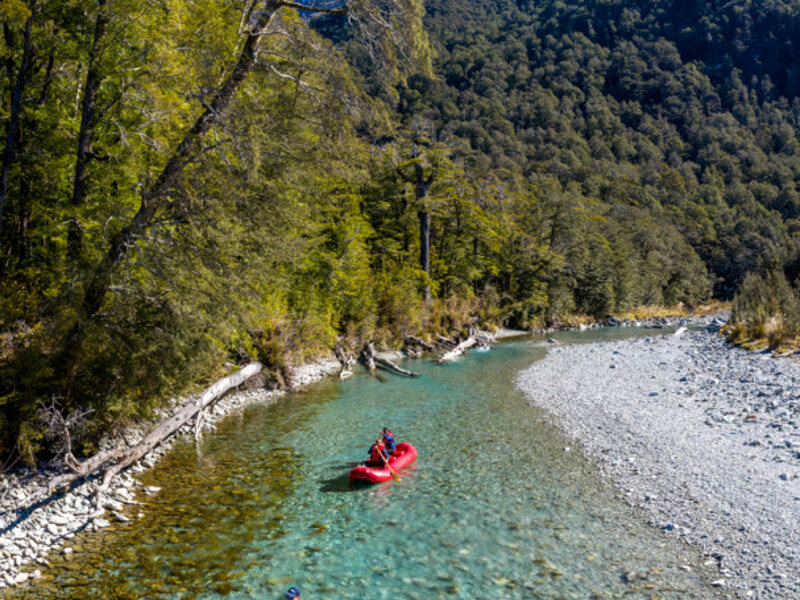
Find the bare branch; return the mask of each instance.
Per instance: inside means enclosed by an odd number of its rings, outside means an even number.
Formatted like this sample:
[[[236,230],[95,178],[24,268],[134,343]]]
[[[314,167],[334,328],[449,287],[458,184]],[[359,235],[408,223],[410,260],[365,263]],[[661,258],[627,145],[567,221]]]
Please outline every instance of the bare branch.
[[[282,78],[290,80],[305,88],[316,91],[317,92],[322,93],[322,90],[311,85],[303,81],[299,78],[285,73],[280,72],[274,65],[270,65],[270,69],[277,75]]]
[[[303,11],[325,14],[335,14],[342,15],[347,14],[348,10],[346,6],[342,5],[334,6],[325,6],[332,3],[321,4],[317,2],[311,2],[308,4],[304,4],[299,2],[285,1],[281,1],[280,6],[297,9]]]

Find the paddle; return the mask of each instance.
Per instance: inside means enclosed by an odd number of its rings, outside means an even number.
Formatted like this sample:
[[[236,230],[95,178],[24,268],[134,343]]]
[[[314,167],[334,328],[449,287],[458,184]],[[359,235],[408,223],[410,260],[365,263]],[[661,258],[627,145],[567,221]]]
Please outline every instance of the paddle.
[[[389,465],[388,461],[384,455],[382,451],[381,453],[381,457],[384,463],[389,470],[392,477],[396,482],[400,482],[402,480],[401,479],[395,470]]]

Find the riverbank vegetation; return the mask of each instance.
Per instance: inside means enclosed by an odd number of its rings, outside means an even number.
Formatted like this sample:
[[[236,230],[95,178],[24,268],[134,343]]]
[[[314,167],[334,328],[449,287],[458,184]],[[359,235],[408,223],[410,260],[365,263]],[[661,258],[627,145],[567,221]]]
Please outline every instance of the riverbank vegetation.
[[[778,353],[794,351],[800,348],[800,291],[791,285],[782,270],[774,269],[763,275],[755,273],[748,275],[734,300],[728,334],[728,339],[732,342],[750,349],[760,349],[767,348]]]
[[[51,455],[58,444],[42,406],[83,417],[73,435],[75,453],[87,452],[107,429],[151,413],[165,398],[191,390],[236,365],[259,359],[269,368],[274,385],[286,380],[288,364],[328,351],[341,339],[393,344],[407,336],[459,330],[477,322],[523,328],[552,324],[574,314],[602,317],[651,305],[696,306],[712,297],[729,298],[749,273],[794,258],[800,203],[800,106],[795,85],[798,8],[788,3],[713,12],[672,0],[650,3],[467,2],[400,0],[329,2],[170,0],[147,4],[125,0],[1,0],[3,60],[0,64],[5,143],[0,181],[0,465]]]

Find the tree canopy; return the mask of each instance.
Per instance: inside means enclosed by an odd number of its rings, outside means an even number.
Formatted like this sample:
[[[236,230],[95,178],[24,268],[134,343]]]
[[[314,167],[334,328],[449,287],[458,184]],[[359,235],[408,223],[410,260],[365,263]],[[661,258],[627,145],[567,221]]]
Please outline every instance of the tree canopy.
[[[800,110],[797,43],[800,8],[795,2],[590,1],[434,0],[281,0],[0,0],[3,30],[0,93],[4,138],[0,184],[0,458],[31,461],[53,449],[42,407],[91,416],[73,440],[88,452],[104,430],[149,414],[155,407],[234,366],[257,358],[269,366],[272,385],[284,383],[288,364],[328,350],[343,338],[393,344],[410,334],[457,329],[477,320],[518,327],[544,326],[575,312],[600,317],[646,304],[695,305],[713,296],[730,297],[751,272],[770,272],[777,264],[797,276],[800,211]]]

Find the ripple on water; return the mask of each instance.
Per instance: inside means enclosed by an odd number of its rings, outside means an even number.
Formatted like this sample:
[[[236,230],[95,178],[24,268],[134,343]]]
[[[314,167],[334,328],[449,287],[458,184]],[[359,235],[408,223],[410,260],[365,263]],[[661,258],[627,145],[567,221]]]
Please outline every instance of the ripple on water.
[[[564,439],[533,412],[513,388],[513,373],[545,353],[543,348],[517,341],[444,368],[420,362],[413,367],[424,375],[418,379],[392,379],[389,385],[364,377],[323,385],[270,407],[252,407],[227,421],[199,444],[177,445],[154,470],[144,475],[145,484],[162,487],[160,495],[141,498],[144,518],[80,537],[73,558],[53,557],[53,567],[39,583],[15,591],[10,598],[72,598],[79,600],[146,598],[279,598],[288,585],[298,585],[308,599],[486,598],[521,599],[658,598],[712,598],[694,553],[644,525],[639,514],[624,504],[577,453],[563,453]],[[366,445],[383,425],[392,426],[400,438],[414,443],[420,452],[417,463],[402,473],[402,481],[367,487],[350,487],[346,475],[350,466],[365,455]],[[594,331],[561,339],[583,341],[612,334]]]

